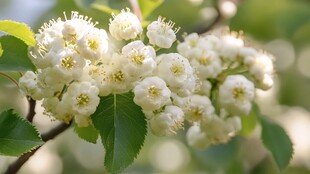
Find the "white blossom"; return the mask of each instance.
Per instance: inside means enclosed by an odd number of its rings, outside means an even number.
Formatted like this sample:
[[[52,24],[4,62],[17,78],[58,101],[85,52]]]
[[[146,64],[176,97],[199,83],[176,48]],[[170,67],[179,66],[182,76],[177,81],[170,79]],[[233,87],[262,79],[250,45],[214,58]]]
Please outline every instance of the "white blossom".
[[[124,66],[127,62],[127,60],[120,54],[114,53],[109,64],[104,66],[103,71],[103,78],[102,85],[106,86],[114,93],[123,93],[127,92],[133,88],[133,80],[130,76],[128,72],[124,70]]]
[[[142,34],[142,26],[137,16],[132,13],[131,13],[129,8],[125,9],[127,10],[122,10],[120,14],[116,15],[112,14],[113,18],[114,19],[110,19],[109,31],[114,38],[118,40],[123,40],[121,39],[127,40],[136,38],[141,32]]]
[[[71,107],[72,113],[75,117],[83,118],[84,117],[88,117],[95,112],[97,107],[99,103],[100,98],[98,97],[99,91],[99,89],[94,85],[90,82],[86,81],[87,82],[75,82],[71,84],[70,85],[67,90],[64,94],[62,98],[62,102],[69,105]]]
[[[153,134],[159,136],[168,136],[175,135],[177,130],[178,130],[183,127],[184,115],[182,109],[176,106],[170,105],[164,107],[166,108],[161,112],[157,114],[154,115],[150,120],[150,127]]]
[[[201,50],[200,45],[201,40],[200,36],[196,33],[192,33],[184,37],[184,42],[182,42],[177,45],[177,49],[180,54],[185,57],[189,59],[191,59],[195,53]]]
[[[211,142],[208,137],[206,132],[205,132],[201,130],[199,125],[195,124],[189,128],[186,135],[187,141],[189,145],[198,148],[206,148],[211,145]]]
[[[212,85],[211,85],[210,81],[206,80],[197,80],[197,83],[195,93],[200,94],[198,95],[203,95],[209,97],[211,92]]]
[[[155,74],[161,78],[164,79],[167,84],[167,85],[172,91],[177,93],[180,95],[186,96],[185,94],[179,93],[177,92],[181,89],[186,90],[192,92],[195,90],[195,80],[192,67],[190,65],[187,59],[177,53],[170,53],[168,54],[163,54],[156,58],[158,60],[158,64],[156,69]]]
[[[154,48],[150,46],[145,46],[142,41],[139,40],[131,42],[122,48],[122,55],[126,58],[127,62],[128,63],[124,63],[123,69],[127,72],[134,82],[150,75],[157,65],[154,59],[155,59],[156,55]]]
[[[231,125],[230,123],[227,124],[225,120],[216,116],[214,118],[207,123],[206,122],[202,123],[206,125],[201,125],[201,127],[202,131],[206,132],[207,135],[211,143],[214,144],[227,143],[231,138],[234,134],[232,132]]]
[[[258,87],[264,90],[270,89],[271,88],[273,84],[273,80],[272,78],[274,71],[273,64],[273,60],[272,62],[273,57],[269,55],[263,53],[259,53],[255,58],[249,68],[249,72],[253,75],[255,79],[258,83]]]
[[[133,91],[135,95],[134,99],[133,99],[136,104],[142,107],[143,110],[156,110],[169,103],[170,101],[171,92],[166,85],[166,83],[160,78],[155,76],[153,77],[148,77],[136,85]]]
[[[73,80],[77,80],[83,73],[83,69],[85,65],[85,60],[78,55],[74,50],[67,48],[59,51],[55,56],[52,63],[53,63],[53,65],[52,69],[56,70],[53,72],[56,73],[58,77],[58,78],[62,79],[63,84],[64,83],[68,83],[72,81]]]
[[[231,61],[236,61],[237,59],[238,54],[240,49],[244,46],[244,44],[243,40],[231,34],[232,35],[225,35],[221,37],[220,38],[221,41],[219,46],[218,47],[219,54],[224,61],[233,62]]]
[[[244,47],[240,49],[239,52],[239,57],[240,55],[243,59],[243,63],[247,66],[249,67],[250,66],[254,63],[256,56],[257,58],[258,52],[257,53],[256,49],[249,47]]]
[[[247,116],[251,109],[253,99],[254,101],[255,91],[254,84],[243,76],[241,75],[231,75],[226,77],[225,81],[223,83],[219,88],[219,101],[222,107],[224,108],[230,113],[234,115],[243,116]]]
[[[187,96],[187,100],[182,108],[185,114],[185,118],[189,121],[194,122],[198,122],[203,121],[208,122],[213,116],[215,110],[210,100],[207,96],[193,95],[188,97]]]
[[[38,100],[42,100],[40,99],[44,98],[44,94],[42,90],[39,85],[40,81],[39,83],[37,76],[34,72],[30,71],[27,71],[19,80],[19,85],[20,89],[28,95],[32,97],[33,99]]]
[[[171,21],[165,22],[165,18],[159,17],[157,21],[153,21],[152,23],[147,26],[147,32],[146,34],[149,39],[149,42],[152,44],[157,46],[161,48],[170,48],[175,40],[176,40],[176,33],[177,33],[179,29],[173,29],[174,25],[175,24]]]
[[[201,79],[203,80],[209,78],[216,78],[222,71],[222,67],[221,60],[217,54],[216,52],[210,51],[202,51],[198,52],[200,53],[198,57],[196,58],[191,59],[190,63],[196,72],[197,76]]]
[[[88,59],[92,61],[96,61],[100,59],[108,50],[108,37],[106,31],[102,29],[93,28],[80,39],[77,42],[77,48],[79,51],[79,52],[84,59]]]

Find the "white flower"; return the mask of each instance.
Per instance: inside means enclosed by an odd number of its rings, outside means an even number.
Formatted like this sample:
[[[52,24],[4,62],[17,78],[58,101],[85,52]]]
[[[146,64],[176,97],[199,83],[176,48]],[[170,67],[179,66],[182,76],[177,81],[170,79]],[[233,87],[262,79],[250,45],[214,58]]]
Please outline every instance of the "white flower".
[[[108,50],[108,37],[106,31],[102,29],[93,28],[93,29],[90,28],[88,32],[79,40],[77,42],[77,48],[79,51],[79,52],[84,59],[88,59],[94,62],[95,61],[99,60]]]
[[[85,66],[85,60],[80,57],[80,55],[75,52],[75,51],[68,48],[61,50],[55,55],[55,56],[53,60],[53,68],[55,71],[53,72],[57,73],[59,79],[62,79],[63,83],[68,83],[72,81],[73,80],[77,80],[82,75],[84,66]]]
[[[228,127],[229,133],[228,135],[230,136],[234,136],[241,130],[242,126],[240,117],[236,116],[232,116],[234,117],[230,117],[225,120],[226,124],[227,129]]]
[[[201,37],[196,33],[192,33],[185,37],[184,38],[184,42],[182,42],[177,45],[177,49],[179,53],[190,60],[192,59],[201,57],[201,53],[211,51],[216,49],[214,48],[217,48],[219,42],[220,42],[219,38],[212,35],[208,35],[203,37]]]
[[[254,62],[256,57],[257,57],[258,53],[254,48],[248,47],[244,47],[240,49],[239,52],[239,57],[240,55],[243,59],[243,63],[247,66],[251,66]]]
[[[38,70],[37,77],[38,83],[39,81],[39,85],[44,91],[45,97],[49,97],[56,93],[60,93],[63,89],[64,85],[65,85],[62,78],[60,77],[59,76],[58,70],[55,70],[55,68],[49,68],[51,67],[43,69]]]
[[[62,31],[63,27],[63,23],[64,22],[59,19],[57,21],[53,20],[51,20],[49,24],[45,23],[40,29],[38,34],[35,34],[36,44],[34,47],[29,48],[29,54],[31,59],[38,68],[45,68],[51,66],[52,59],[51,58],[59,49],[63,49],[65,46],[65,42],[63,39]],[[49,54],[51,55],[46,55]]]
[[[263,53],[259,53],[255,58],[249,68],[249,72],[253,75],[255,79],[258,83],[258,87],[264,90],[270,89],[271,88],[273,84],[273,80],[272,78],[274,70],[272,61],[273,57],[269,55]]]
[[[58,97],[51,97],[49,98],[44,98],[42,105],[42,106],[44,109],[44,114],[48,116],[52,117],[56,119],[64,122],[68,124],[70,123],[70,122],[74,117],[70,103],[66,103],[62,101],[60,101]]]
[[[139,80],[145,77],[150,75],[157,65],[154,59],[155,59],[156,55],[154,48],[150,46],[145,46],[141,40],[138,40],[136,41],[131,42],[122,48],[122,53],[127,60],[129,62],[125,63],[124,64],[124,68],[123,66],[124,71],[128,72],[129,76],[135,81]]]
[[[112,91],[110,83],[109,83],[105,80],[106,76],[105,76],[106,71],[106,67],[108,67],[108,65],[102,64],[98,65],[90,65],[86,66],[85,71],[87,71],[91,79],[92,79],[96,82],[96,86],[97,86],[100,92],[99,93],[100,96],[105,96],[109,95]],[[86,78],[89,78],[89,77],[86,76]],[[90,79],[86,79],[88,80]]]
[[[200,43],[201,39],[197,33],[192,33],[184,37],[184,42],[182,42],[177,45],[177,49],[180,54],[185,57],[189,59],[191,59],[192,55],[196,52],[200,50]]]
[[[209,97],[210,95],[211,90],[212,86],[210,82],[208,80],[204,80],[202,81],[198,80],[196,87],[196,89],[195,93],[200,94],[198,95],[203,95]]]
[[[51,113],[53,117],[57,119],[58,120],[65,121],[63,122],[68,123],[76,116],[72,109],[72,104],[67,101],[59,101],[55,109],[54,114],[53,112]]]
[[[127,62],[127,60],[122,55],[115,53],[114,53],[111,60],[109,64],[104,66],[103,70],[103,85],[108,85],[108,89],[109,87],[113,93],[122,93],[127,92],[133,88],[133,82],[127,71],[124,70],[124,66]],[[108,84],[104,84],[104,83],[106,83]]]
[[[201,130],[199,125],[196,124],[192,126],[187,130],[186,138],[189,145],[198,148],[206,148],[211,145],[211,142],[208,137],[206,133],[207,132],[205,132]]]
[[[152,23],[148,25],[146,34],[149,39],[149,42],[152,44],[162,48],[170,48],[175,40],[176,40],[176,33],[177,33],[179,29],[177,29],[173,30],[174,24],[172,21],[166,22],[165,23],[165,18],[159,17],[157,21],[153,21]]]
[[[156,69],[155,74],[161,78],[164,79],[167,84],[167,85],[172,91],[177,93],[180,89],[185,89],[192,92],[195,90],[195,78],[193,72],[193,70],[188,61],[188,60],[179,54],[175,53],[171,53],[167,54],[163,54],[156,58],[158,61],[158,65]],[[180,95],[186,96],[186,95],[178,93]]]
[[[195,122],[203,121],[208,122],[213,117],[214,111],[215,110],[209,98],[205,96],[196,95],[192,95],[187,98],[187,100],[182,108],[185,114],[185,117],[188,121]]]
[[[222,67],[221,60],[217,54],[218,53],[216,53],[212,51],[208,51],[206,52],[201,50],[199,56],[196,58],[191,59],[190,63],[196,72],[197,76],[201,79],[204,80],[208,78],[216,78],[222,71]]]
[[[77,40],[81,39],[89,30],[92,30],[97,23],[93,23],[92,20],[93,19],[86,16],[80,15],[79,16],[78,12],[74,11],[72,12],[71,13],[71,19],[67,19],[66,14],[65,16],[65,20],[63,24],[63,31],[62,29],[63,38],[66,42],[67,46],[74,45],[76,44]]]
[[[99,103],[100,98],[98,97],[99,91],[99,89],[94,85],[90,82],[86,81],[82,82],[73,82],[68,88],[66,92],[67,93],[64,93],[62,98],[62,102],[67,104],[71,107],[72,113],[74,116],[79,115],[79,117],[88,117],[95,112],[97,107]]]
[[[273,81],[273,76],[268,74],[265,74],[263,79],[258,82],[257,87],[263,90],[267,90],[271,88],[272,87],[274,82]]]
[[[165,107],[164,111],[161,112],[153,116],[150,121],[150,127],[153,134],[159,136],[166,136],[175,135],[177,130],[178,130],[183,127],[184,115],[182,109],[176,106],[170,105],[169,105]]]
[[[141,32],[142,34],[142,26],[137,16],[132,13],[131,13],[129,8],[127,8],[125,12],[125,10],[121,10],[121,13],[115,16],[116,15],[112,14],[113,18],[114,19],[110,19],[110,23],[109,30],[111,34],[115,39],[120,40],[124,39],[125,40],[133,39],[137,37]]]
[[[247,116],[249,113],[251,109],[252,104],[251,104],[254,99],[255,91],[254,84],[243,76],[241,75],[231,75],[226,77],[225,81],[223,83],[219,88],[219,101],[222,107],[226,109],[227,111],[228,112],[234,115],[243,116]]]
[[[171,92],[166,85],[166,84],[161,78],[154,76],[156,77],[148,77],[136,85],[134,89],[133,88],[134,95],[135,93],[134,101],[137,105],[141,106],[143,110],[156,110],[169,103],[170,101]]]
[[[227,143],[231,138],[234,134],[236,132],[231,132],[235,130],[230,129],[232,128],[231,123],[229,123],[227,124],[225,120],[216,116],[214,118],[207,123],[204,122],[201,126],[202,131],[206,132],[207,135],[211,143],[214,144]]]
[[[43,97],[44,99],[44,94],[42,90],[39,85],[40,81],[39,83],[37,76],[34,72],[30,71],[27,71],[19,80],[19,85],[20,89],[28,95],[32,97],[35,100],[41,100]]]
[[[235,37],[237,36],[231,35],[225,35],[220,38],[221,41],[219,46],[218,47],[219,54],[224,61],[229,61],[227,62],[236,61],[237,59],[237,58],[239,51],[244,45],[244,43],[242,39]]]

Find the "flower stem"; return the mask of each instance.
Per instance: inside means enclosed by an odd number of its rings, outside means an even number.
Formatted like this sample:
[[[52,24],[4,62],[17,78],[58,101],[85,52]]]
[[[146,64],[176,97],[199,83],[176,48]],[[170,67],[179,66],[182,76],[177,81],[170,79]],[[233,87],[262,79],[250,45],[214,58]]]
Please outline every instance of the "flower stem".
[[[0,72],[0,76],[1,75],[12,81],[17,87],[19,87],[18,82],[13,78],[9,75],[3,72]]]

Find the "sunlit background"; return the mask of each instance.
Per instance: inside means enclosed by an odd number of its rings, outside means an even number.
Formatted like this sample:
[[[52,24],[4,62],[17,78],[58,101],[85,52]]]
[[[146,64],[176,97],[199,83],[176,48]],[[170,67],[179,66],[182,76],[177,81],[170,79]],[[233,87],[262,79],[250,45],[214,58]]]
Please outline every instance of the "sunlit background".
[[[275,86],[267,92],[257,91],[257,102],[262,109],[263,114],[269,116],[283,126],[293,141],[295,153],[288,168],[283,172],[287,174],[306,174],[310,172],[310,120],[310,2],[306,0],[220,0],[216,1],[206,0],[167,0],[148,18],[151,20],[155,19],[160,15],[172,20],[181,28],[179,35],[186,31],[203,33],[207,31],[209,26],[220,13],[219,26],[226,25],[237,31],[243,30],[248,44],[266,50],[271,53],[277,58],[275,62],[277,73]],[[148,134],[144,147],[132,166],[127,168],[124,173],[181,173],[240,174],[244,173],[263,174],[272,174],[279,173],[273,160],[260,141],[260,127],[256,126],[252,134],[246,137],[237,137],[225,145],[214,146],[206,150],[199,150],[189,147],[185,140],[185,132],[180,131],[177,136],[160,138]],[[23,167],[19,173],[24,174],[62,174],[106,173],[103,162],[105,152],[99,140],[96,145],[80,140],[71,128],[60,136],[44,145]],[[42,24],[50,19],[63,15],[63,10],[69,14],[73,10],[92,17],[99,22],[99,27],[107,27],[110,15],[92,8],[91,4],[95,3],[104,4],[110,3],[111,7],[118,9],[125,7],[128,2],[124,0],[0,0],[0,20],[8,19],[27,23],[36,31]],[[0,76],[0,110],[7,108],[15,108],[22,116],[27,114],[27,101],[14,85],[4,78]],[[42,114],[42,109],[39,102],[36,109],[37,113],[34,122],[41,133],[58,124]],[[0,174],[15,158],[11,157],[0,156]]]

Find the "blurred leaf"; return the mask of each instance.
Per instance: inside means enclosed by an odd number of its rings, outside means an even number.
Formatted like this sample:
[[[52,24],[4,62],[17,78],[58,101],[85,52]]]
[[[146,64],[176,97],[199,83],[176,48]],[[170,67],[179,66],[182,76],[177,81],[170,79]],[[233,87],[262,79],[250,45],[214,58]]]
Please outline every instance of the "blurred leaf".
[[[0,154],[5,155],[14,156],[18,156],[31,150],[43,144],[43,142],[40,137],[38,131],[28,122],[24,119],[20,117],[11,109],[10,110],[4,111],[0,114]]]
[[[127,0],[102,0],[101,3],[102,1],[106,3],[105,4],[111,8],[116,9],[120,9],[118,10],[123,9],[129,7],[130,7],[129,1]]]
[[[96,0],[75,0],[73,1],[77,4],[76,5],[82,8],[87,8],[91,6],[95,1]]]
[[[108,14],[113,14],[111,13],[118,14],[120,13],[120,11],[110,8],[109,6],[98,4],[94,3],[96,4],[92,4],[91,6],[96,9]]]
[[[279,37],[288,39],[298,45],[303,44],[308,44],[310,36],[309,32],[300,32],[300,28],[302,28],[310,22],[310,12],[309,10],[310,6],[309,2],[300,0],[296,1],[286,0],[275,0],[271,1],[265,0],[252,0],[248,1],[243,1],[238,8],[237,14],[232,18],[231,23],[231,28],[234,30],[242,30],[246,33],[255,36],[256,38],[268,41]]]
[[[36,69],[32,62],[31,61],[28,56],[28,46],[22,41],[12,36],[2,36],[1,38],[0,36],[0,41],[2,44],[3,53],[1,57],[0,58],[0,71],[19,71],[34,70]]]
[[[145,19],[157,8],[165,1],[163,0],[138,0],[139,5],[142,13],[143,18]]]
[[[258,106],[255,104],[253,104],[252,109],[249,115],[247,116],[243,116],[239,118],[241,118],[242,128],[240,132],[241,135],[249,136],[252,133],[256,126],[257,121],[257,117],[258,111],[259,113]]]
[[[26,25],[26,24],[13,21],[7,20],[2,20],[4,21],[0,21],[0,31],[2,31],[8,34],[18,38],[25,42],[26,44],[30,46],[34,46],[36,42],[34,36],[34,34],[28,25]]]
[[[112,94],[106,97],[102,97],[99,105],[96,111],[92,116],[93,123],[96,129],[99,130],[102,140],[102,142],[106,150],[105,161],[105,165],[108,170],[113,173],[117,173],[120,172],[129,165],[130,165],[137,156],[144,142],[147,131],[146,121],[143,113],[140,107],[136,105],[133,101],[133,93],[128,93],[124,94]]]
[[[292,143],[290,139],[283,128],[277,124],[273,122],[267,118],[261,115],[260,119],[262,127],[262,132],[261,137],[263,142],[266,147],[271,153],[278,167],[281,171],[286,168],[289,163],[290,159],[291,159],[293,154],[293,150]]]
[[[74,130],[77,135],[81,138],[87,141],[88,142],[95,144],[97,143],[98,135],[99,137],[99,132],[95,129],[93,125],[89,125],[88,127],[79,127],[76,125],[75,124]]]
[[[237,138],[234,138],[226,144],[222,144],[214,145],[210,147],[206,150],[202,150],[194,149],[193,148],[194,154],[198,159],[202,166],[203,167],[207,169],[209,171],[213,171],[211,170],[217,171],[220,169],[224,169],[230,166],[236,159],[238,154],[239,148],[239,143]]]

